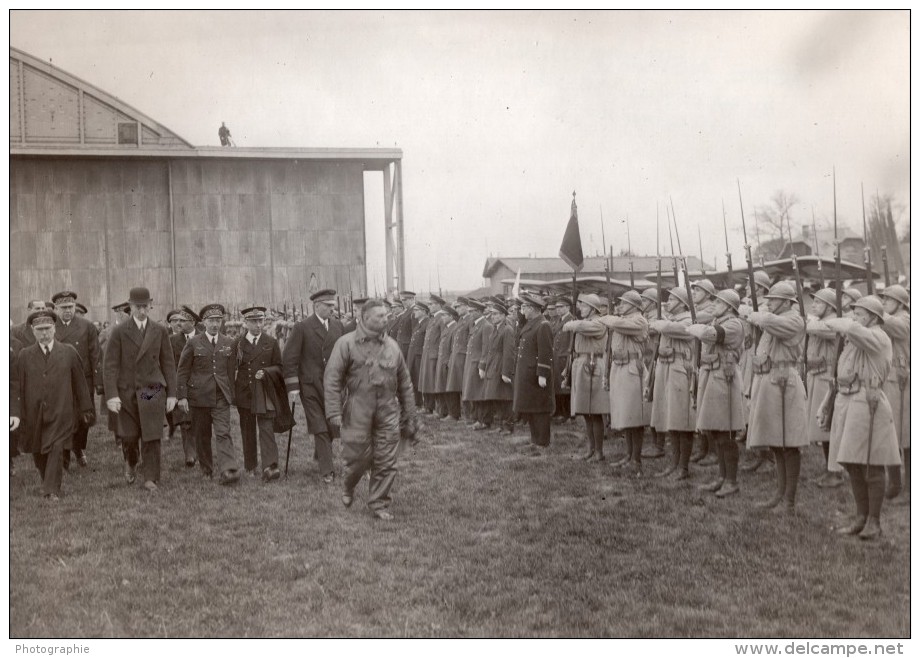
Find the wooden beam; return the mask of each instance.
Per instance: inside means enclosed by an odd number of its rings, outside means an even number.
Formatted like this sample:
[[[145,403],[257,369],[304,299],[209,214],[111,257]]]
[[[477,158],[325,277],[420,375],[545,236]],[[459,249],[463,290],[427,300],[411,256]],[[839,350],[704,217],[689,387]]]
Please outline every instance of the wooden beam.
[[[20,127],[19,125],[20,131],[21,145],[25,145],[26,141],[26,121],[24,97],[25,96],[24,73],[24,66],[22,60],[17,60],[18,64],[19,80],[19,101]]]
[[[398,210],[396,218],[397,224],[397,256],[398,288],[402,289],[406,288],[405,261],[404,220],[403,174],[402,173],[401,160],[394,161],[398,201]]]
[[[170,237],[171,241],[170,256],[172,279],[172,308],[177,308],[178,304],[177,287],[176,241],[175,218],[173,188],[172,162],[168,160],[167,165],[168,201],[168,208],[170,227]]]
[[[383,168],[384,209],[385,215],[385,289],[384,294],[386,295],[393,279],[394,269],[394,248],[391,238],[392,226],[393,196],[391,182],[391,176],[389,166]]]

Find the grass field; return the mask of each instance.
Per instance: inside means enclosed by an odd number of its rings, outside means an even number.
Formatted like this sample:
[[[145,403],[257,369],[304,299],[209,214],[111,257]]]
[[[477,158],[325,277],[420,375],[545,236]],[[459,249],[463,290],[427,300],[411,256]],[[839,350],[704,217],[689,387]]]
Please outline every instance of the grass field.
[[[183,467],[179,436],[164,445],[164,475],[158,495],[123,483],[120,453],[110,435],[98,426],[90,432],[90,467],[65,476],[63,500],[55,504],[42,500],[30,456],[17,458],[18,474],[10,480],[11,637],[361,637],[365,636],[428,637],[909,637],[909,508],[885,505],[882,540],[872,545],[836,536],[831,529],[851,511],[848,487],[822,491],[809,482],[821,471],[820,451],[808,450],[803,465],[797,517],[753,509],[773,489],[770,469],[743,477],[741,495],[721,501],[695,487],[714,470],[697,468],[693,484],[612,476],[609,468],[569,459],[583,444],[577,425],[557,426],[546,457],[528,457],[514,444],[525,437],[519,429],[513,438],[473,432],[457,422],[430,421],[421,445],[404,453],[394,493],[395,522],[374,521],[365,507],[364,482],[352,509],[342,508],[340,485],[325,487],[318,477],[302,421],[296,429],[289,479],[267,485],[247,478],[236,488],[223,487]],[[663,460],[646,461],[647,472],[664,468]]]

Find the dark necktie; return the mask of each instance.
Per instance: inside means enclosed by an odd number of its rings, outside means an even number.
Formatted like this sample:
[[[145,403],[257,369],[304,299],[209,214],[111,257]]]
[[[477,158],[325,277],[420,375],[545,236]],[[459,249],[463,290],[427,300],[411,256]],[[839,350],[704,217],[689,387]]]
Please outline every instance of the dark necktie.
[[[217,345],[217,339],[216,337],[212,337],[211,339],[212,345],[215,349]]]
[[[47,358],[50,354],[50,348],[46,345],[44,345],[42,346],[45,358]]]

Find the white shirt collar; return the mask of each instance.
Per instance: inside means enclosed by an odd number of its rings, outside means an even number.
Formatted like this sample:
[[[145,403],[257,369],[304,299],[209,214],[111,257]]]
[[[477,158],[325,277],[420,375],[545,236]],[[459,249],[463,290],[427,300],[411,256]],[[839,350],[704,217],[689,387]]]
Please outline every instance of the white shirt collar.
[[[135,317],[131,316],[139,330],[143,331],[144,328],[146,324],[147,320],[145,320],[142,322],[138,320]]]
[[[192,338],[196,335],[196,332],[194,328],[193,328],[191,332],[187,334],[185,334],[186,340],[190,340]]]
[[[259,336],[253,334],[247,331],[246,336],[247,341],[251,343],[258,340],[258,339],[261,334],[259,334]]]
[[[53,350],[54,344],[56,342],[52,339],[47,346],[47,349],[49,352]],[[44,352],[46,346],[40,344],[41,347]]]

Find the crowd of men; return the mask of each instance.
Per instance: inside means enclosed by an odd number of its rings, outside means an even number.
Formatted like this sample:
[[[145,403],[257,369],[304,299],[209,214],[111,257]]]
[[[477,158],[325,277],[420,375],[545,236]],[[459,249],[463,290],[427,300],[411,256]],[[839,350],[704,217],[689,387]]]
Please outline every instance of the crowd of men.
[[[390,520],[389,502],[401,440],[415,441],[419,416],[466,423],[471,431],[512,435],[518,422],[529,426],[526,454],[544,456],[556,423],[581,415],[587,448],[580,458],[607,465],[604,444],[622,435],[625,450],[611,467],[630,477],[647,476],[642,459],[671,456],[654,476],[690,480],[698,468],[718,465],[717,474],[701,487],[721,499],[740,493],[739,473],[772,461],[777,487],[761,508],[795,510],[803,447],[821,445],[827,466],[817,485],[839,487],[846,471],[857,508],[853,520],[838,531],[872,541],[881,534],[880,513],[885,498],[909,501],[910,471],[909,384],[909,290],[895,284],[874,295],[823,288],[803,300],[793,284],[756,272],[753,299],[703,279],[673,289],[660,301],[656,288],[622,293],[612,308],[596,294],[580,294],[576,300],[525,292],[518,296],[459,297],[452,303],[433,293],[423,302],[412,291],[401,291],[396,300],[354,299],[353,317],[338,318],[333,289],[312,295],[313,314],[299,321],[276,317],[259,305],[242,310],[242,322],[230,321],[222,304],[207,304],[197,313],[187,306],[169,311],[166,327],[147,318],[152,301],[146,288],[133,289],[117,323],[103,332],[75,313],[77,294],[68,290],[55,294],[51,304],[30,302],[28,320],[11,331],[11,466],[16,445],[33,456],[47,498],[57,500],[71,453],[85,467],[87,430],[95,421],[94,392],[103,396],[109,424],[124,455],[126,483],[134,484],[140,467],[144,486],[154,493],[160,485],[160,446],[165,426],[181,434],[186,465],[231,486],[245,474],[271,483],[280,478],[277,435],[292,428],[294,406],[301,403],[314,444],[319,477],[329,486],[337,479],[331,442],[340,438],[344,463],[343,505],[351,506],[359,480],[370,471],[368,505],[376,517]],[[231,430],[233,405],[237,407],[243,454],[241,469]],[[751,463],[739,469],[740,448],[746,443]]]

